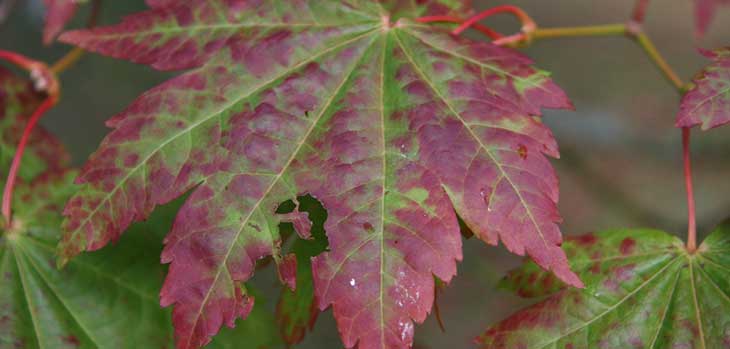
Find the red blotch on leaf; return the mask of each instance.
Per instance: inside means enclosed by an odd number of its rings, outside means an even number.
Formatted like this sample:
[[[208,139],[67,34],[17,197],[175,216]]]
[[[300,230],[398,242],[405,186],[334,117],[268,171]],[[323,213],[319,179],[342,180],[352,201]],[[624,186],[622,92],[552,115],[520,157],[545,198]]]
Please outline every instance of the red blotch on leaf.
[[[634,250],[636,245],[636,241],[632,238],[625,238],[621,243],[619,249],[621,254],[625,256],[631,254]]]

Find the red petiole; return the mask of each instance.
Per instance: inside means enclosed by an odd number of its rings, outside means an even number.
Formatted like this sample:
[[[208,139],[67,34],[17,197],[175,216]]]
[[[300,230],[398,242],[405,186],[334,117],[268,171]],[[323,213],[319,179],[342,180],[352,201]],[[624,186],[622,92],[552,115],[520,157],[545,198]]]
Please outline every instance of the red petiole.
[[[417,18],[416,21],[420,23],[432,23],[436,22],[451,23],[458,23],[460,24],[466,22],[461,18],[453,16],[427,16],[425,17]],[[478,23],[473,24],[474,29],[479,31],[494,40],[499,39],[503,37],[501,34],[486,26]]]
[[[688,215],[688,229],[687,250],[691,253],[695,252],[697,248],[696,227],[696,213],[692,179],[692,177],[690,143],[691,137],[691,128],[682,128],[682,135],[683,151],[684,173],[685,183],[687,195]]]
[[[5,220],[6,226],[10,226],[12,221],[12,201],[13,193],[24,152],[31,134],[41,117],[53,106],[57,103],[59,96],[59,90],[58,83],[54,75],[45,64],[38,62],[16,53],[0,50],[0,59],[10,62],[30,72],[32,77],[35,79],[36,88],[47,93],[48,96],[32,114],[25,128],[15,153],[5,185],[2,198],[1,211]]]

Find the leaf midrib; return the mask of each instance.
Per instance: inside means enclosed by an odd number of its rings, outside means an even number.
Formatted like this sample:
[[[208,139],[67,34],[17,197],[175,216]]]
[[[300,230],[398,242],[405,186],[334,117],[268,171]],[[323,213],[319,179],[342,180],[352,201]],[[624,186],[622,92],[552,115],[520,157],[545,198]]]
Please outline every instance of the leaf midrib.
[[[260,198],[242,221],[240,228],[231,241],[235,242],[242,232],[252,215],[257,211],[259,206],[273,189],[287,170],[292,162],[297,156],[302,147],[306,144],[309,137],[318,124],[323,115],[327,112],[353,74],[360,64],[360,62],[367,52],[367,48],[365,48],[361,57],[354,61],[352,68],[347,74],[343,74],[341,83],[333,92],[329,99],[322,107],[320,112],[312,121],[310,126],[302,136],[301,141],[292,152],[291,156],[272,180],[269,186],[260,197]],[[193,324],[193,328],[197,327],[198,322],[202,314],[202,311],[210,296],[220,276],[225,268],[228,259],[233,249],[235,243],[231,243],[208,290],[205,297],[202,302]],[[192,337],[192,331],[186,343],[185,348],[188,348]],[[365,38],[374,32],[370,31],[356,39]],[[348,44],[358,40],[352,39],[343,44],[343,47]],[[318,55],[323,57],[323,54]]]
[[[526,202],[520,190],[514,183],[503,167],[503,164],[498,161],[492,152],[490,148],[486,146],[469,125],[443,95],[422,70],[420,66],[415,61],[396,33],[395,37],[401,49],[413,67],[421,77],[421,78],[434,92],[438,98],[442,100],[444,104],[448,107],[450,112],[462,123],[471,136],[479,145],[489,157],[499,170],[500,174],[499,180],[506,179],[514,191],[540,237],[541,240],[546,249],[552,248],[547,242],[543,233],[532,212],[532,208]]]

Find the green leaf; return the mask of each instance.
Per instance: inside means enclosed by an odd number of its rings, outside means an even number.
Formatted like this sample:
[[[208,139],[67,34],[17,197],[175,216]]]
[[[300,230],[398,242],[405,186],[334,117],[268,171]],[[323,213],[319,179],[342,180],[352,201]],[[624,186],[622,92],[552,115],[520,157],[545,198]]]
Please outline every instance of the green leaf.
[[[564,248],[570,257],[571,265],[587,285],[584,290],[548,286],[552,290],[561,289],[545,300],[521,311],[489,328],[478,340],[482,348],[570,348],[574,349],[603,348],[726,348],[730,343],[730,245],[730,220],[717,227],[694,254],[688,253],[680,240],[663,232],[650,230],[619,230],[587,235],[566,241]],[[540,296],[544,293],[535,290],[552,277],[536,270],[533,264],[528,264],[509,274],[505,285],[529,296]]]

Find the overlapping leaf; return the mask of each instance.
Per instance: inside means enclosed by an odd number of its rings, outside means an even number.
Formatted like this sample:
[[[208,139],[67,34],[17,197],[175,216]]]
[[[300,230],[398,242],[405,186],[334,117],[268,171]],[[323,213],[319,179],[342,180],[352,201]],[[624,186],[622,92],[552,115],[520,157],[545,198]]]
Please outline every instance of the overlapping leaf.
[[[587,235],[566,242],[563,246],[570,257],[571,265],[586,284],[585,290],[566,289],[553,278],[529,263],[509,275],[505,283],[520,294],[528,296],[541,296],[556,290],[551,297],[510,317],[488,329],[478,340],[483,348],[568,348],[577,349],[602,348],[726,348],[730,342],[730,270],[730,222],[726,222],[716,229],[694,254],[688,254],[680,240],[663,232],[647,230],[620,230]]]
[[[324,229],[324,223],[326,219],[326,211],[314,199],[307,197],[299,198],[300,209],[308,213],[314,224],[311,229],[313,239],[309,240],[298,239],[293,243],[289,253],[296,258],[296,282],[293,290],[289,286],[283,287],[276,311],[276,317],[282,338],[289,344],[297,344],[303,340],[307,331],[311,330],[315,323],[319,313],[314,297],[314,286],[311,267],[311,258],[327,250],[327,240]],[[282,226],[283,229],[291,230],[289,226]],[[293,233],[284,231],[284,234],[294,235]]]
[[[138,348],[167,347],[172,344],[173,334],[170,312],[159,307],[157,293],[164,277],[164,270],[156,257],[160,250],[160,226],[168,230],[172,210],[157,214],[144,224],[136,226],[125,241],[114,247],[75,259],[61,272],[55,268],[55,246],[58,241],[62,204],[73,190],[71,172],[59,177],[49,173],[38,178],[31,185],[22,185],[16,194],[23,199],[16,200],[16,228],[0,232],[0,271],[4,277],[0,293],[0,348]],[[272,315],[262,308],[251,313],[250,320],[233,330],[225,331],[207,348],[274,348],[282,346]]]
[[[21,167],[20,183],[16,188],[13,227],[0,229],[0,348],[119,348],[166,347],[172,344],[172,328],[170,312],[159,308],[157,294],[165,274],[157,256],[161,249],[161,237],[168,231],[176,207],[166,207],[153,215],[148,221],[131,229],[130,237],[118,246],[75,259],[61,272],[55,268],[55,248],[59,239],[63,204],[76,188],[71,184],[75,174],[66,167],[68,156],[55,138],[41,128],[35,128]],[[9,167],[4,151],[12,152],[29,115],[43,96],[36,94],[28,81],[14,76],[6,70],[0,69],[0,144],[3,156],[0,166],[0,188]],[[273,317],[262,310],[251,314],[252,321],[220,335],[209,348],[242,348],[241,343],[246,343],[245,348],[274,348],[281,345]]]
[[[528,59],[508,49],[462,39],[403,18],[413,12],[423,15],[460,6],[458,1],[246,1],[164,1],[152,10],[129,17],[117,26],[67,33],[61,39],[104,54],[167,70],[192,69],[145,94],[107,124],[114,129],[91,158],[77,181],[84,187],[69,203],[61,254],[68,259],[83,250],[95,250],[116,239],[131,222],[144,219],[154,207],[193,189],[166,240],[162,258],[171,267],[161,294],[163,305],[174,305],[174,320],[179,348],[203,346],[224,323],[231,326],[251,309],[251,302],[237,285],[251,277],[256,259],[271,255],[281,262],[278,224],[292,217],[273,214],[281,202],[309,193],[321,201],[328,212],[327,233],[331,250],[313,259],[315,293],[321,310],[331,305],[346,347],[375,348],[408,347],[412,343],[413,321],[424,321],[433,303],[433,275],[448,282],[454,275],[462,249],[455,210],[477,236],[494,245],[501,240],[513,253],[526,254],[570,284],[580,285],[560,248],[557,178],[545,155],[557,156],[557,146],[550,131],[538,120],[542,107],[569,108],[571,103],[543,72],[532,68]]]
[[[730,4],[730,0],[695,0],[695,9],[696,31],[699,36],[704,35],[707,31],[714,17],[716,12],[721,6]]]
[[[676,123],[677,127],[693,127],[699,125],[705,130],[726,124],[730,121],[730,47],[713,51],[702,51],[706,56],[715,62],[705,68],[695,80],[692,88],[683,98],[678,118]]]
[[[56,38],[63,30],[66,25],[73,17],[76,12],[78,6],[79,0],[44,0],[46,8],[45,23],[43,34],[43,40],[45,44],[51,44]]]

